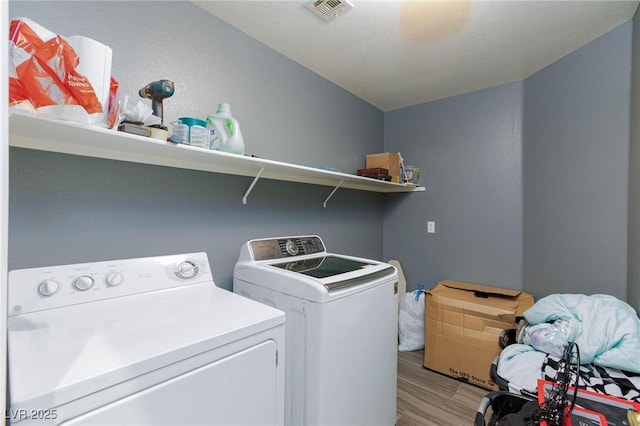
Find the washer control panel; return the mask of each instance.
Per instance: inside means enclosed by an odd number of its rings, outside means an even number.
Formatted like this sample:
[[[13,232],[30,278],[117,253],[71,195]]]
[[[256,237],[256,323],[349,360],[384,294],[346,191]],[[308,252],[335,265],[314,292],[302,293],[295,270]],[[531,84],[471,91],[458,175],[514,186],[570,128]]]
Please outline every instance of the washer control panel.
[[[213,283],[206,253],[192,253],[191,254],[164,256],[55,266],[16,270],[9,272],[8,291],[8,311],[9,316],[118,297],[128,296],[209,281]]]
[[[252,254],[253,260],[267,260],[314,254],[325,252],[325,247],[319,236],[297,236],[291,237],[256,240],[249,241],[248,244]]]

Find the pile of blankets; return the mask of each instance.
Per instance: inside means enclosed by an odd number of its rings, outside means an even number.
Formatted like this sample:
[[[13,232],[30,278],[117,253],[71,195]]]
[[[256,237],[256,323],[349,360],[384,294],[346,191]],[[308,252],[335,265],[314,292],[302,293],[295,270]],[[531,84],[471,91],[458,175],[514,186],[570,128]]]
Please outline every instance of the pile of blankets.
[[[509,390],[516,393],[530,392],[535,394],[538,379],[552,380],[556,377],[557,365],[568,342],[575,342],[579,348],[580,364],[578,386],[592,391],[640,402],[640,320],[635,310],[624,302],[610,295],[554,294],[541,299],[523,314],[527,325],[520,330],[517,339],[518,343],[507,346],[500,355],[497,367],[497,375],[509,384]]]

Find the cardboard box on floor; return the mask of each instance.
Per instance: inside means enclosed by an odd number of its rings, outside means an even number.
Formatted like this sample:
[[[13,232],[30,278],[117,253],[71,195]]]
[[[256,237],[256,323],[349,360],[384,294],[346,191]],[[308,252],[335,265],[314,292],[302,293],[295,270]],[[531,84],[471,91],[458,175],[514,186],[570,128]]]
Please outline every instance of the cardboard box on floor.
[[[516,317],[522,316],[523,312],[534,304],[533,296],[523,291],[498,288],[475,284],[448,280],[439,282],[437,286],[427,291],[425,299],[425,347],[424,366],[428,368],[491,390],[499,389],[491,379],[489,374],[492,361],[500,354],[499,337],[502,330],[514,328],[516,324]]]

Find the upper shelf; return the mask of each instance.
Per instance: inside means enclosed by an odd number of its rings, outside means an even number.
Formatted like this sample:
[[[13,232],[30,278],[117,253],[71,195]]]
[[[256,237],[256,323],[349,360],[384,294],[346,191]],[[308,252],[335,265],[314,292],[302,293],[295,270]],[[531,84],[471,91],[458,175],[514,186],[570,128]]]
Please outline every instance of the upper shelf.
[[[313,184],[385,193],[425,191],[425,187],[381,181],[349,174],[324,170],[265,159],[232,154],[158,140],[150,138],[102,128],[84,126],[72,123],[44,119],[22,114],[9,114],[9,146],[132,162],[220,173]]]

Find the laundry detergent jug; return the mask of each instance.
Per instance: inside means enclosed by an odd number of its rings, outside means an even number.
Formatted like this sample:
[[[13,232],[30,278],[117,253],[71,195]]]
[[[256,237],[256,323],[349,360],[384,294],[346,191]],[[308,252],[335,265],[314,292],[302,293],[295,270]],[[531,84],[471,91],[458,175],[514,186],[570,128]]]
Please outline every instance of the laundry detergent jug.
[[[206,120],[207,126],[210,131],[211,138],[210,143],[211,149],[219,150],[225,152],[244,155],[245,151],[243,137],[237,120],[232,117],[229,104],[223,103],[218,104],[217,114],[209,115]]]

